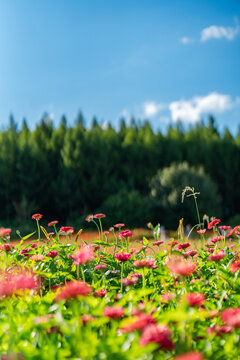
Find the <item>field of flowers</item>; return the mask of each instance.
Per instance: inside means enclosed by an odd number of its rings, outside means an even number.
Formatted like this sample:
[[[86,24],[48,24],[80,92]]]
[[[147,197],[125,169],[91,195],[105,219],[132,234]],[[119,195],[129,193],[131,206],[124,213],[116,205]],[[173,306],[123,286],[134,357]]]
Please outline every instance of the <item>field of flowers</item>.
[[[95,242],[90,245],[81,239],[81,230],[73,236],[74,230],[71,226],[60,227],[57,221],[53,221],[47,225],[53,230],[50,234],[41,224],[42,214],[32,215],[37,227],[37,239],[29,244],[29,236],[23,237],[16,246],[11,243],[11,229],[0,228],[1,249],[0,300],[0,359],[126,359],[160,359],[193,360],[211,359],[216,360],[240,359],[240,293],[239,226],[231,228],[222,224],[220,219],[198,224],[195,229],[202,245],[197,250],[183,235],[182,221],[180,221],[177,236],[166,241],[161,240],[160,226],[147,225],[152,229],[152,239],[143,238],[139,239],[137,248],[131,245],[132,231],[125,229],[125,224],[116,224],[107,231],[103,231],[105,214],[89,215],[86,220],[95,223],[98,230],[98,235]]]

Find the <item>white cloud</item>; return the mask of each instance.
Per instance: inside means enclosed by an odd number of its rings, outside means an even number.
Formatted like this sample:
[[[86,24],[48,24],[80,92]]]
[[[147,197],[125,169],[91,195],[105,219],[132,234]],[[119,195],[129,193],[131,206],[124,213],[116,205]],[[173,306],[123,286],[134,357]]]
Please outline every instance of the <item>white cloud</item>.
[[[144,116],[150,118],[155,116],[166,107],[164,104],[157,104],[156,102],[152,101],[148,102],[146,102],[143,104],[143,108]]]
[[[193,41],[189,38],[187,37],[182,37],[180,41],[182,42],[180,43],[183,43],[185,45],[190,43],[191,42]]]
[[[187,122],[193,123],[198,121],[202,114],[210,113],[223,112],[233,107],[234,105],[229,95],[220,94],[216,92],[213,92],[208,95],[204,96],[196,96],[189,100],[181,100],[173,102],[169,104],[169,108],[171,115],[173,121],[181,120]]]
[[[210,39],[218,39],[225,38],[228,40],[232,40],[237,36],[240,31],[240,26],[236,26],[235,28],[231,27],[227,27],[219,26],[212,25],[203,29],[201,32],[201,41],[204,42]]]

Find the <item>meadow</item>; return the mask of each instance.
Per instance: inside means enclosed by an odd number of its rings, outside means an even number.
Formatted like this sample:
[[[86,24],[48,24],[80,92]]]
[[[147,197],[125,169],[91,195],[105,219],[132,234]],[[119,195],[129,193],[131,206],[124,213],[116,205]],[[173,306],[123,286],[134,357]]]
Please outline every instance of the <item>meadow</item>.
[[[0,228],[1,249],[0,298],[0,355],[2,360],[29,359],[130,359],[134,360],[151,359],[197,360],[208,359],[217,360],[240,359],[240,291],[239,226],[231,227],[223,224],[219,218],[199,222],[186,237],[183,232],[183,218],[179,222],[179,226],[173,238],[163,239],[160,225],[148,224],[148,230],[140,230],[134,233],[121,223],[115,224],[107,230],[104,229],[105,214],[90,214],[86,219],[86,224],[94,222],[97,230],[91,238],[83,232],[70,226],[62,226],[56,221],[50,221],[47,229],[40,225],[43,214],[35,214],[31,217],[36,223],[36,232],[21,238],[19,242],[13,242],[10,228]],[[188,240],[195,232],[195,241]]]

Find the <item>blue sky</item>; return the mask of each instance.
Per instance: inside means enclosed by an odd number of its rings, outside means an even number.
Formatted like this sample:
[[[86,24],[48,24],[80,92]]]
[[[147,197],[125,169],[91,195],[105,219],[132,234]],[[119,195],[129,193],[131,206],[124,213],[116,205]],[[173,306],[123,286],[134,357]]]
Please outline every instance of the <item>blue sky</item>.
[[[21,123],[23,117],[27,118],[28,124],[32,127],[38,122],[42,114],[46,111],[53,117],[56,125],[64,112],[71,124],[80,109],[89,123],[95,114],[100,121],[109,121],[116,125],[120,116],[124,115],[128,119],[132,114],[141,119],[149,118],[155,129],[161,129],[180,118],[187,124],[192,123],[211,114],[215,115],[220,129],[227,125],[234,133],[240,122],[240,1],[206,0],[199,1],[125,0],[118,1],[102,0],[0,0],[0,125],[5,126],[8,122],[9,113],[13,113],[17,122]]]

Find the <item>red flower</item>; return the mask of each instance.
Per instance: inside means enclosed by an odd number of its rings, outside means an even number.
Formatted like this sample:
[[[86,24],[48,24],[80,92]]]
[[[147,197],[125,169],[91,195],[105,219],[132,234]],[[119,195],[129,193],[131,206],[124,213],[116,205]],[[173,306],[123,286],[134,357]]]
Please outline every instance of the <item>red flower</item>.
[[[28,249],[24,249],[20,250],[20,254],[25,256],[29,256],[28,252],[32,251],[32,249],[30,248],[26,248]]]
[[[61,227],[60,230],[61,233],[63,233],[63,235],[68,235],[73,233],[74,231],[73,227],[67,226],[63,227]]]
[[[3,274],[1,278],[0,279],[0,297],[3,296],[11,296],[20,292],[22,292],[26,290],[37,290],[39,285],[38,281],[33,273],[21,272],[22,273],[12,274]]]
[[[119,228],[123,227],[126,225],[122,223],[117,223],[119,224],[115,224],[114,227]]]
[[[190,260],[180,260],[172,261],[170,260],[167,264],[167,266],[170,272],[171,272],[174,274],[182,276],[188,276],[194,273],[194,272],[196,268],[196,264]]]
[[[5,236],[9,237],[10,236],[10,232],[13,231],[9,228],[7,228],[1,227],[0,230],[0,237],[7,237]]]
[[[85,246],[79,251],[72,255],[71,257],[74,261],[73,264],[76,265],[82,265],[93,260],[94,257],[93,250],[92,246]]]
[[[119,238],[122,239],[128,237],[132,237],[133,235],[133,233],[129,230],[124,230],[119,234]]]
[[[39,220],[44,216],[42,214],[36,213],[38,214],[33,214],[32,217],[32,219],[40,221]]]
[[[201,229],[196,231],[198,232],[196,233],[200,234],[200,235],[205,233],[206,231],[206,229]]]
[[[99,213],[94,215],[93,214],[93,218],[98,219],[104,218],[107,216],[105,214]]]
[[[182,243],[177,246],[177,249],[182,250],[180,249],[184,249],[190,246],[191,246],[191,244],[187,242],[188,243]]]
[[[129,253],[117,253],[115,256],[118,261],[123,262],[127,261],[131,258],[131,254]]]
[[[63,300],[67,300],[72,298],[76,298],[79,296],[87,296],[91,292],[92,288],[84,282],[82,281],[72,281],[68,283],[63,287],[62,286],[61,290],[56,296],[54,300],[56,301]]]
[[[155,259],[151,258],[145,258],[147,259],[142,259],[134,261],[133,264],[135,267],[142,268],[146,267],[149,268],[153,267],[154,263],[155,263]]]
[[[174,349],[174,345],[171,339],[171,332],[167,325],[159,325],[151,324],[144,328],[144,329],[139,341],[140,345],[144,346],[150,343],[155,343],[159,344],[159,347],[164,350],[172,350]]]
[[[122,281],[122,282],[125,286],[129,286],[134,285],[137,283],[138,279],[138,277],[133,277],[129,278],[124,278]]]
[[[216,227],[214,226],[218,224],[222,221],[219,219],[215,219],[208,224],[208,229],[212,229],[214,227]]]
[[[102,290],[96,290],[94,293],[94,297],[100,297],[101,298],[105,297],[105,296],[107,293],[108,292],[104,289],[100,289]]]
[[[238,260],[234,262],[230,265],[230,272],[231,272],[233,273],[238,271],[239,269],[240,271],[240,260]]]
[[[229,326],[230,326],[234,328],[240,328],[240,307],[236,308],[229,308],[223,311],[221,315],[222,321]]]
[[[156,241],[158,242],[154,242],[153,245],[155,246],[159,246],[165,242],[161,241]]]
[[[235,226],[230,232],[229,232],[227,236],[229,237],[233,235],[233,234],[237,232],[237,231],[240,227],[240,225]]]
[[[109,306],[105,307],[105,308],[103,312],[103,315],[106,317],[113,319],[121,318],[124,314],[124,309],[122,307],[118,306]]]
[[[50,227],[57,224],[59,221],[55,220],[56,221],[50,221],[52,222],[48,223],[48,227]]]
[[[14,246],[7,243],[5,243],[0,246],[1,250],[8,251],[12,251],[10,250],[14,249]]]
[[[130,319],[128,324],[122,328],[121,329],[122,332],[128,333],[133,331],[138,330],[142,331],[144,328],[150,324],[155,324],[156,322],[152,315],[147,314],[143,313],[141,313],[138,315]]]
[[[186,294],[185,298],[189,305],[190,306],[194,307],[197,306],[197,307],[202,306],[205,300],[205,298],[204,294],[200,293],[189,293],[187,294]]]
[[[52,258],[54,258],[58,255],[58,251],[55,251],[53,250],[49,252],[48,251],[47,256],[48,256]]]
[[[212,254],[208,257],[208,260],[211,261],[217,262],[224,258],[225,257],[225,253],[224,250],[221,250],[217,252]]]
[[[203,360],[203,356],[202,354],[198,352],[192,351],[193,352],[189,352],[178,356],[173,359],[175,360]]]
[[[38,247],[38,244],[37,243],[33,243],[32,245],[31,243],[31,246],[33,249]]]
[[[219,241],[224,239],[224,236],[217,236],[215,237],[210,240],[213,244]]]

